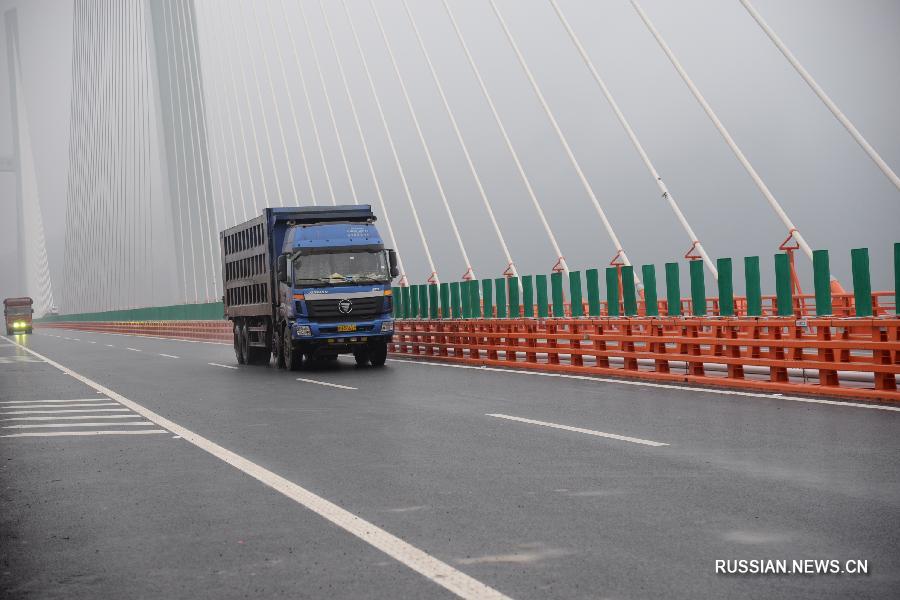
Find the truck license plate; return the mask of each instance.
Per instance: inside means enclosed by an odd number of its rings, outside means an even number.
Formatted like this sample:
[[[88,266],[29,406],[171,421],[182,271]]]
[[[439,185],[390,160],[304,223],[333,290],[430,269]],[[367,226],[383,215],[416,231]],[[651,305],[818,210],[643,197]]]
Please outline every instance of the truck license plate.
[[[350,325],[338,325],[337,327],[337,331],[340,332],[353,332],[357,330],[357,326],[354,324]]]

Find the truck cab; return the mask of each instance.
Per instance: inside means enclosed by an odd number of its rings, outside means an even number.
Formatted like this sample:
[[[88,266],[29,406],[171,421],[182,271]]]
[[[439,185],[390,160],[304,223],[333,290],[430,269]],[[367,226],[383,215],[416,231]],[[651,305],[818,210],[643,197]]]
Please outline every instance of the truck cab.
[[[284,325],[284,359],[297,360],[291,353],[301,353],[308,358],[332,357],[342,353],[353,353],[358,364],[384,365],[388,345],[393,335],[393,303],[391,281],[397,273],[395,252],[386,249],[373,222],[339,222],[291,226],[286,232],[278,261],[279,319]]]
[[[33,330],[33,300],[29,297],[20,297],[16,298],[8,298],[4,300],[4,317],[7,335],[24,334],[31,334]]]

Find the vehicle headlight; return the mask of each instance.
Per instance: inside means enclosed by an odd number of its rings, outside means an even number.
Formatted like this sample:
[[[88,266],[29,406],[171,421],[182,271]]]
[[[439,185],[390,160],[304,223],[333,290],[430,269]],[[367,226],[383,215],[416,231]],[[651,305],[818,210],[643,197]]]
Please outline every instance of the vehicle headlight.
[[[295,330],[297,335],[303,337],[310,337],[312,334],[310,325],[298,325]]]
[[[381,331],[385,333],[394,331],[394,322],[393,320],[389,320],[387,321],[383,321],[381,327]]]
[[[18,321],[13,324],[14,328],[24,328],[26,325],[26,323],[21,321]]]

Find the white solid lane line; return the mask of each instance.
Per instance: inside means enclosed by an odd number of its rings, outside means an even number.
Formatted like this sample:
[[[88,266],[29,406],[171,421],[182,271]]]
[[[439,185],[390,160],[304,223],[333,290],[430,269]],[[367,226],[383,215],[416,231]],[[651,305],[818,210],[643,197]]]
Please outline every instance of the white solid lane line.
[[[106,344],[107,347],[111,347],[111,348],[115,347],[114,345],[110,344]]]
[[[0,402],[0,405],[15,404],[49,403],[73,403],[90,402],[108,400],[108,399],[100,397],[93,398],[71,399],[47,400],[31,400],[9,401]]]
[[[76,420],[99,419],[126,419],[135,418],[133,414],[119,414],[115,415],[91,415],[69,416],[57,416],[17,417],[4,419],[0,419],[0,422],[11,421],[36,421],[59,420]]]
[[[75,404],[71,403],[65,404],[49,404],[27,405],[8,406],[2,408],[7,409],[32,409],[63,408],[85,408],[112,406],[121,406],[114,402],[93,402],[89,403],[81,403]]]
[[[739,396],[838,406],[843,407],[869,409],[900,412],[900,407],[875,404],[869,404],[810,398],[787,396],[776,394],[698,387],[676,384],[666,384],[643,381],[607,378],[599,376],[546,372],[541,371],[435,362],[412,359],[389,358],[393,362],[450,368],[471,369],[512,374],[540,376],[579,380],[600,383],[608,383],[685,391],[712,394]]]
[[[59,423],[23,424],[2,426],[3,429],[20,429],[43,428],[89,427],[138,426],[151,426],[155,424],[148,421],[140,421],[136,422],[113,422],[105,423],[99,422],[65,423]]]
[[[68,410],[31,410],[25,411],[3,412],[0,415],[13,415],[36,414],[50,414],[73,413],[105,412],[128,412],[128,409],[124,408],[96,408],[92,409]]]
[[[159,353],[159,355],[165,357],[175,359],[179,359],[179,357],[174,355]]]
[[[476,600],[509,600],[507,596],[458,570],[446,563],[343,508],[283,477],[171,421],[88,378],[30,349],[20,345],[23,349],[54,367],[131,409],[142,416],[270,487],[388,555],[429,580],[462,598]]]
[[[350,390],[356,390],[359,388],[344,385],[327,382],[309,379],[303,378],[297,378],[297,381],[316,384],[326,386]]]
[[[168,433],[165,429],[154,429],[152,430],[108,430],[86,431],[47,432],[31,432],[0,435],[0,438],[40,437],[80,436],[109,435],[132,435],[155,434]]]
[[[656,447],[667,446],[668,444],[649,440],[593,430],[542,421],[535,420],[502,414],[487,414],[486,416],[553,428],[595,436],[601,437]]]
[[[142,350],[129,347],[126,347],[126,349],[130,351],[141,352]]]
[[[217,363],[214,363],[210,362],[209,365],[214,366],[231,369],[238,369],[238,367],[230,365],[226,365]]]

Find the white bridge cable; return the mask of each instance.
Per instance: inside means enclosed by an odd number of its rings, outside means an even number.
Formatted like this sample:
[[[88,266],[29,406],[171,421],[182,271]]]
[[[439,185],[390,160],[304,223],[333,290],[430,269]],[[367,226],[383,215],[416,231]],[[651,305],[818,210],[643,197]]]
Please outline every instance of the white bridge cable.
[[[568,273],[568,268],[559,245],[542,208],[531,183],[509,136],[496,107],[459,27],[457,22],[446,0],[442,0],[443,4],[459,41],[462,47],[475,77],[514,162],[534,208],[540,220],[557,257],[558,264]]]
[[[82,109],[81,94],[81,73],[82,45],[79,40],[83,38],[83,11],[79,0],[75,0],[73,8],[72,53],[72,82],[70,98],[70,116],[68,152],[66,216],[65,241],[64,245],[65,253],[63,258],[64,270],[64,286],[61,298],[62,309],[66,311],[78,312],[79,308],[74,272],[75,265],[79,263],[75,254],[76,248],[73,242],[73,234],[76,227],[76,208],[80,205],[76,184],[78,173],[75,157],[82,154],[80,146],[80,129],[77,125]]]
[[[206,237],[204,243],[208,256],[205,266],[209,265],[209,272],[204,272],[205,277],[206,301],[212,301],[218,292],[216,269],[219,257],[217,240],[218,222],[214,209],[215,229],[210,217],[210,195],[207,187],[208,173],[204,159],[206,147],[202,143],[200,137],[199,111],[196,96],[196,88],[200,80],[200,73],[194,74],[192,65],[194,57],[191,48],[196,45],[191,32],[191,40],[187,40],[188,32],[193,30],[195,25],[192,18],[188,21],[187,13],[188,9],[187,0],[181,0],[181,36],[183,60],[187,67],[187,95],[186,100],[190,102],[187,112],[192,154],[192,160],[197,198],[198,219],[201,223],[201,231]],[[211,276],[213,295],[210,295],[208,284]],[[203,213],[205,211],[206,225],[202,227]],[[204,204],[201,212],[200,203]]]
[[[478,189],[482,201],[491,221],[494,231],[504,253],[507,263],[506,273],[512,276],[518,276],[514,262],[495,215],[491,204],[473,161],[445,92],[417,24],[406,0],[401,0],[417,40],[443,104],[470,171]]]
[[[325,102],[335,134],[337,144],[339,152],[348,182],[354,204],[359,204],[357,195],[339,128],[337,122],[331,100],[321,66],[317,49],[313,38],[311,29],[302,2],[298,2],[298,8],[303,21],[305,30],[310,46],[314,64],[322,90]]]
[[[278,106],[278,96],[275,92],[275,84],[272,79],[272,71],[269,65],[269,56],[265,48],[265,42],[259,22],[259,18],[254,15],[253,21],[256,26],[256,34],[259,39],[260,50],[263,58],[263,64],[266,70],[266,79],[269,84],[269,93],[272,97],[272,104],[275,109],[275,121],[278,125],[278,133],[281,138],[281,148],[284,153],[284,161],[288,171],[288,177],[291,183],[291,191],[294,196],[294,204],[300,204],[300,198],[297,194],[297,185],[294,181],[294,168],[291,163],[291,156],[287,148],[287,139],[284,134],[284,125],[281,119],[281,110]],[[276,50],[278,46],[273,25],[272,30],[272,39],[275,43]],[[281,206],[285,205],[283,196],[279,192],[279,199]],[[263,2],[267,14],[269,11],[269,2]],[[274,180],[278,181],[278,173],[276,169]],[[269,14],[269,25],[272,26],[272,18]],[[279,63],[281,60],[281,52],[279,51]]]
[[[310,172],[303,139],[300,132],[300,129],[293,98],[281,49],[281,45],[276,41],[274,45],[284,85],[286,96],[299,146],[301,160],[306,178],[312,204],[316,205],[315,193]],[[277,40],[274,22],[269,2],[264,2],[271,33],[273,40]],[[292,175],[292,184],[295,196],[295,204],[300,206],[300,199],[296,189]],[[289,167],[292,173],[292,168],[290,165],[290,160],[288,157]]]
[[[209,289],[209,262],[208,231],[203,222],[203,216],[199,202],[200,190],[199,177],[197,171],[197,150],[193,134],[191,107],[187,104],[190,94],[189,88],[193,80],[187,72],[187,65],[186,50],[184,42],[186,26],[183,14],[179,9],[183,4],[183,0],[170,0],[173,4],[173,30],[178,32],[177,38],[178,46],[173,50],[177,59],[176,70],[180,64],[181,73],[177,80],[179,84],[178,88],[179,126],[181,133],[181,137],[187,137],[188,141],[182,143],[190,146],[190,160],[187,156],[187,149],[185,149],[185,190],[189,215],[192,207],[196,208],[197,224],[197,232],[199,236],[199,251],[203,277],[204,300],[208,300],[210,296]],[[180,85],[181,81],[185,83],[183,93]],[[193,193],[190,183],[193,179]],[[174,19],[179,19],[177,24]]]
[[[222,217],[222,224],[227,221],[225,202],[224,196],[221,191],[221,180],[219,194],[215,196],[212,187],[212,173],[210,157],[210,133],[206,116],[206,108],[204,94],[205,86],[205,79],[200,56],[199,35],[197,14],[198,8],[196,0],[189,0],[191,8],[188,12],[190,19],[190,26],[188,30],[190,34],[191,64],[196,65],[197,73],[194,81],[196,85],[192,89],[198,144],[201,151],[200,155],[203,178],[204,190],[208,190],[206,197],[207,208],[211,202],[213,209],[214,227],[210,240],[211,250],[213,254],[213,267],[215,290],[215,296],[213,300],[220,297],[217,273],[221,274],[222,270],[220,264],[220,251],[218,236],[221,227],[216,209],[217,198]],[[222,289],[224,292],[224,281]],[[201,131],[203,135],[201,140]]]
[[[296,41],[290,21],[287,17],[286,7],[283,0],[281,0],[281,5],[283,17],[286,25],[300,81],[316,144],[322,165],[330,197],[333,205],[337,205],[333,185],[327,163],[310,97],[298,51]],[[303,9],[299,5],[300,0],[298,0],[298,8]],[[313,202],[316,203],[314,198]]]
[[[215,97],[221,99],[224,103],[224,96],[217,93],[219,76],[212,68],[212,61],[204,62],[204,76],[203,94],[201,94],[201,104],[206,121],[205,128],[207,135],[207,144],[211,149],[216,167],[216,178],[218,185],[218,195],[222,202],[223,222],[223,228],[228,226],[228,221],[225,209],[225,187],[227,183],[232,216],[231,225],[238,224],[238,220],[231,181],[227,174],[228,167],[226,162],[224,174],[223,170],[225,139],[225,127],[219,126],[218,121],[221,121],[220,113],[211,111],[209,107],[214,106],[218,109],[217,103],[211,103],[207,100],[212,89]],[[201,32],[201,23],[208,22],[208,18],[201,18],[198,13],[197,25],[198,49],[203,55],[201,39],[205,42],[207,57],[212,52],[209,32]],[[218,131],[222,143],[216,142],[215,135]],[[198,2],[194,7],[199,13],[200,7]]]
[[[346,75],[330,21],[323,0],[319,0],[319,4],[328,36],[348,102],[361,145],[382,213],[384,217],[393,248],[396,252],[400,274],[399,285],[404,286],[407,282],[406,273],[401,252],[398,245],[388,211],[369,150],[368,146]]]
[[[251,102],[248,89],[248,84],[244,64],[246,57],[241,57],[242,51],[237,46],[236,38],[241,38],[234,23],[235,18],[232,14],[229,20],[231,28],[231,40],[235,40],[234,44],[226,43],[226,47],[231,47],[233,51],[230,60],[231,64],[238,64],[243,93],[243,97],[247,113],[247,117],[252,135],[263,198],[262,204],[259,203],[254,190],[253,197],[254,204],[253,208],[254,212],[259,212],[261,207],[265,205],[268,199],[268,192],[265,173],[263,169],[260,146]],[[248,176],[252,179],[249,158],[247,167]],[[246,142],[242,140],[245,150],[246,157]],[[243,39],[246,39],[246,31]],[[234,92],[237,93],[237,87]]]
[[[242,30],[242,35],[246,48],[246,57],[250,59],[250,70],[256,91],[257,101],[262,121],[263,131],[269,157],[269,163],[272,168],[274,181],[279,204],[285,206],[279,177],[275,165],[274,153],[271,139],[271,135],[262,94],[256,62],[253,58],[245,15],[240,15],[239,19]],[[263,169],[260,156],[258,151],[258,157],[261,178],[264,183],[266,176]],[[260,208],[273,205],[266,191],[264,195],[265,204]],[[259,39],[260,47],[267,66],[268,64],[262,39]],[[241,8],[242,3],[238,3],[238,10],[243,12]],[[255,21],[255,17],[250,17]],[[277,101],[273,97],[273,102]]]
[[[228,54],[222,41],[221,32],[225,29],[223,11],[220,11],[215,23],[210,25],[210,36],[213,41],[214,50],[213,54],[220,58],[216,62],[219,74],[220,90],[218,97],[225,108],[225,114],[234,164],[233,171],[237,181],[237,190],[241,200],[241,210],[244,221],[248,220],[247,201],[251,204],[251,212],[255,210],[256,202],[255,188],[250,170],[250,162],[243,121],[240,117],[240,113],[234,69],[225,66]],[[243,150],[245,160],[241,161],[238,155],[238,145],[235,133],[234,121],[237,121],[240,137],[240,146]],[[241,175],[242,165],[247,167],[249,194],[245,194],[243,180]],[[211,23],[218,11],[214,9],[209,11]],[[233,101],[236,117],[232,115],[231,108],[232,104],[229,100]],[[229,190],[233,193],[230,176],[229,178]],[[226,170],[228,170],[227,153],[226,151]],[[229,74],[228,78],[224,75]]]
[[[176,128],[175,120],[177,112],[180,128],[180,101],[176,102],[174,98],[177,91],[173,93],[173,88],[177,88],[178,76],[173,65],[174,43],[170,38],[172,34],[171,15],[171,2],[163,2],[163,22],[165,31],[168,78],[168,86],[171,106],[170,115],[173,132]],[[185,159],[179,157],[179,147],[184,145],[178,143],[182,136],[173,135],[173,147],[175,151],[176,173],[176,190],[179,221],[179,226],[181,230],[182,262],[185,258],[182,214],[184,203],[184,195],[182,190],[180,170],[179,166],[185,164]],[[190,238],[191,260],[191,268],[193,277],[194,301],[199,303],[199,293],[197,285],[196,260],[194,252],[192,218],[187,210],[188,232]],[[185,295],[187,295],[187,283],[185,282]],[[184,155],[183,147],[181,154]]]
[[[539,100],[579,178],[616,250],[616,259],[620,257],[625,265],[632,265],[626,253],[595,193],[550,108],[516,41],[513,37],[507,25],[494,0],[488,0],[503,30],[506,37],[513,49],[535,93]],[[635,282],[640,286],[640,280],[635,270],[634,275]]]
[[[667,201],[679,222],[693,244],[692,248],[698,252],[712,276],[718,280],[718,273],[715,265],[706,252],[699,239],[660,175],[657,171],[640,141],[594,65],[592,60],[555,0],[549,0],[550,3],[593,77],[642,160],[647,169],[659,188],[662,197]]]
[[[100,163],[99,152],[101,129],[99,125],[102,102],[100,95],[100,87],[101,81],[98,56],[100,52],[99,31],[102,25],[100,10],[89,10],[89,41],[85,55],[89,68],[89,74],[85,88],[88,106],[86,117],[86,127],[88,131],[85,141],[82,183],[82,194],[79,198],[79,204],[86,193],[85,207],[81,211],[81,224],[77,231],[83,232],[79,246],[81,250],[79,265],[99,265],[94,254],[94,240],[98,237],[94,230],[99,219],[90,217],[98,214],[97,197],[95,191],[97,169]],[[79,280],[82,293],[82,309],[97,310],[101,298],[97,284],[97,269],[90,269]]]
[[[431,271],[431,278],[435,283],[439,283],[437,271],[426,237],[424,233],[418,213],[415,207],[402,164],[397,151],[371,72],[354,23],[346,4],[346,0],[340,0],[350,27],[356,48],[360,56],[361,61],[388,143],[398,171],[402,186],[410,208],[411,213]]]
[[[457,243],[467,268],[462,279],[477,278],[466,250],[458,227],[452,211],[441,180],[426,140],[397,62],[395,54],[388,38],[374,0],[369,0],[369,4],[374,15],[376,23],[387,50],[395,74],[398,80],[401,90],[431,171]]]
[[[819,85],[812,76],[803,66],[748,0],[739,0],[745,8],[785,57],[814,92],[866,153],[887,178],[900,190],[900,178],[889,166],[827,94]]]
[[[635,0],[630,0],[631,4],[692,93],[749,175],[772,208],[809,259],[812,260],[812,250],[760,176],[754,168],[686,72],[668,45],[642,8]]]
[[[148,27],[146,20],[146,6],[145,2],[140,2],[138,8],[139,19],[140,41],[139,45],[140,51],[139,63],[143,66],[140,86],[141,90],[141,138],[143,142],[141,146],[141,188],[142,203],[145,208],[144,232],[145,238],[142,271],[145,275],[145,297],[150,306],[156,306],[156,286],[153,280],[153,266],[152,262],[155,255],[153,251],[153,197],[151,164],[152,148],[152,140],[150,132],[150,93],[151,85],[149,61],[148,57],[149,49]]]

